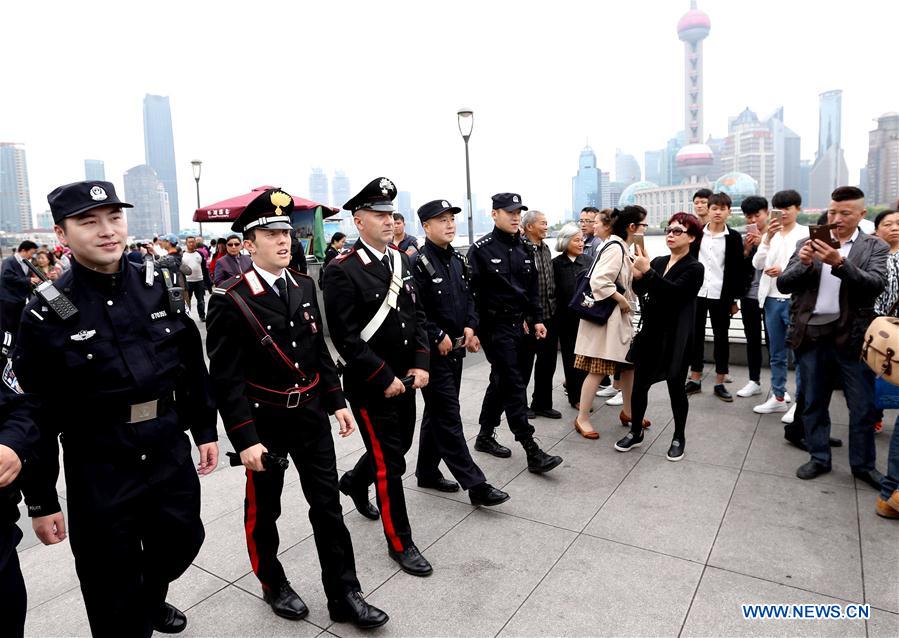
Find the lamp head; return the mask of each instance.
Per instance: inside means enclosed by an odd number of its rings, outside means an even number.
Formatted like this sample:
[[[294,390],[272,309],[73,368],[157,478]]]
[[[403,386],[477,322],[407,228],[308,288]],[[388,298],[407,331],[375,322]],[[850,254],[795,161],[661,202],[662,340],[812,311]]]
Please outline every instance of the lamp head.
[[[460,133],[465,141],[467,142],[471,135],[473,128],[473,111],[469,109],[461,109],[457,112],[458,124]]]
[[[200,178],[202,161],[196,159],[191,161],[194,179],[199,180]]]

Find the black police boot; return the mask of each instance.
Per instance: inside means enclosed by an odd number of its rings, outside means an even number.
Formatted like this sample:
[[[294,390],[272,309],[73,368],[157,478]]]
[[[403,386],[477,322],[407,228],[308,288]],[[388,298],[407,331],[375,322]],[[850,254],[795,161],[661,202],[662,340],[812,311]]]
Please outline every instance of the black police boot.
[[[328,605],[331,621],[343,623],[348,622],[361,629],[371,629],[379,627],[388,622],[389,616],[381,610],[367,603],[359,592],[353,591],[345,594],[341,599],[329,600]]]
[[[521,442],[526,453],[528,466],[528,470],[533,473],[545,473],[550,471],[562,463],[563,459],[561,457],[547,454],[542,450],[533,438]]]
[[[365,517],[371,520],[377,520],[379,517],[379,511],[368,499],[368,492],[367,487],[364,493],[353,489],[347,474],[345,473],[339,481],[339,490],[344,494],[351,498],[358,512]]]
[[[494,506],[505,502],[511,498],[509,494],[492,486],[485,482],[469,489],[469,497],[472,504],[476,506]]]
[[[180,633],[186,628],[187,622],[186,615],[173,606],[167,603],[163,603],[153,621],[154,630],[161,633],[170,634]]]
[[[291,587],[289,581],[284,581],[276,591],[263,587],[263,600],[270,605],[275,614],[281,617],[292,620],[299,620],[306,617],[309,613],[309,609],[295,591]]]
[[[428,479],[417,478],[417,485],[422,488],[433,489],[443,492],[450,493],[459,491],[460,487],[457,482],[446,479],[441,475],[438,475],[436,478]]]
[[[432,575],[433,569],[429,562],[423,556],[414,544],[410,544],[405,550],[399,552],[389,549],[389,556],[398,563],[403,571],[412,575],[422,577]]]
[[[499,458],[510,458],[512,453],[510,449],[498,443],[494,432],[490,435],[479,434],[476,439],[474,450],[487,453]]]

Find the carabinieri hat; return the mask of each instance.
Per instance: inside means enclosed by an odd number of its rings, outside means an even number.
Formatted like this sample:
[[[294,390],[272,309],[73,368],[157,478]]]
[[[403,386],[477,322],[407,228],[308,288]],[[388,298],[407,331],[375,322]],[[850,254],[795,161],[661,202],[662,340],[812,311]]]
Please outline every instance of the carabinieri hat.
[[[133,208],[132,204],[120,201],[116,193],[113,184],[107,181],[89,180],[69,184],[57,187],[47,196],[54,222],[58,224],[62,219],[81,214],[93,209],[101,207]]]
[[[499,193],[492,196],[493,209],[501,209],[507,212],[514,212],[520,209],[521,210],[527,211],[528,207],[522,204],[521,196],[516,193]]]
[[[343,205],[343,209],[353,212],[363,209],[371,210],[377,212],[394,212],[395,208],[392,203],[398,193],[392,181],[385,177],[379,177],[367,184],[362,190]]]
[[[446,212],[450,212],[454,214],[461,212],[461,208],[452,206],[447,200],[434,200],[423,205],[418,209],[417,214],[421,222],[423,222],[438,216]]]
[[[275,230],[292,230],[292,226],[289,215],[294,209],[294,202],[292,196],[278,188],[266,190],[247,205],[244,210],[231,226],[232,231],[242,233],[255,228],[261,228]]]

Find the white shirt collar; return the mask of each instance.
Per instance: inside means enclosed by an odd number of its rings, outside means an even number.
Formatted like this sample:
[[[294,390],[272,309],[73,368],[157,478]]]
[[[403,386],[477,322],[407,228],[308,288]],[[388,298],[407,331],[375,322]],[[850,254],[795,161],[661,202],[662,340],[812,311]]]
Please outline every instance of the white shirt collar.
[[[282,270],[281,275],[276,275],[258,267],[254,262],[253,264],[253,268],[273,290],[278,291],[278,289],[274,283],[279,279],[286,279],[285,277],[286,269]]]
[[[360,240],[365,247],[375,256],[378,261],[382,261],[384,256],[388,253],[386,251],[380,251],[376,249],[366,242],[360,237]]]

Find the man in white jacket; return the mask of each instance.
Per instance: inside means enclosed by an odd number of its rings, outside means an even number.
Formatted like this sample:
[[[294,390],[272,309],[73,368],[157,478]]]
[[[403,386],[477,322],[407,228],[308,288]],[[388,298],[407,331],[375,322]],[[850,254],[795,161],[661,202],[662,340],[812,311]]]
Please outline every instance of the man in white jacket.
[[[790,295],[782,292],[777,288],[776,279],[786,267],[799,241],[809,238],[809,227],[798,224],[796,220],[801,210],[801,195],[793,189],[776,192],[772,200],[773,208],[767,231],[753,259],[753,266],[763,271],[759,284],[758,294],[759,304],[763,309],[769,344],[772,392],[767,401],[754,407],[754,412],[762,414],[793,411],[795,406],[789,406],[790,398],[786,391],[788,355],[789,350],[786,343],[790,320]],[[798,366],[796,372],[796,388],[798,393],[801,381]],[[791,414],[787,414],[784,420],[791,420]]]

